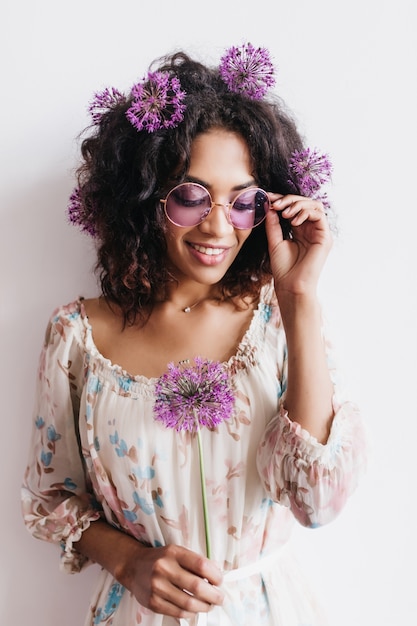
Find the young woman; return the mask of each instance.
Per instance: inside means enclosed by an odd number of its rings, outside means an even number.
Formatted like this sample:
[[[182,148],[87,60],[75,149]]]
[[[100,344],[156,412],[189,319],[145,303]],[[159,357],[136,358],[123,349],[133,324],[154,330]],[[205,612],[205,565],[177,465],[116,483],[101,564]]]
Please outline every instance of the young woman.
[[[295,125],[277,98],[265,94],[274,81],[268,52],[250,45],[230,49],[217,68],[209,68],[181,53],[166,58],[125,96],[113,88],[96,95],[91,107],[94,125],[83,143],[78,185],[71,198],[70,219],[96,237],[101,297],[78,300],[56,310],[50,319],[40,362],[32,444],[22,492],[24,520],[33,536],[62,544],[62,568],[74,573],[91,561],[103,566],[85,624],[168,626],[180,623],[220,625],[323,626],[324,618],[288,551],[287,543],[294,520],[310,528],[333,521],[354,489],[366,461],[363,425],[356,405],[339,394],[316,288],[333,240],[327,216],[328,203],[320,188],[331,170],[326,157],[304,147]]]

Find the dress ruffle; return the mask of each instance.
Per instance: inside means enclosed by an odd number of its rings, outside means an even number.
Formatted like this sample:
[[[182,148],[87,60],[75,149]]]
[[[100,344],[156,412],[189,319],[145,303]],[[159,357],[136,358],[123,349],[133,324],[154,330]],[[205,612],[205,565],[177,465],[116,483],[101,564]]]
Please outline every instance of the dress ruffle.
[[[362,427],[362,420],[356,405],[347,401],[340,405],[334,397],[333,406],[334,416],[328,441],[323,445],[299,424],[291,419],[281,403],[279,412],[269,423],[258,449],[257,460],[257,467],[265,488],[272,500],[290,508],[297,519],[303,525],[309,527],[322,526],[335,518],[357,486],[359,477],[366,469],[366,449],[365,440],[358,437],[358,432]],[[313,499],[308,495],[314,493]]]

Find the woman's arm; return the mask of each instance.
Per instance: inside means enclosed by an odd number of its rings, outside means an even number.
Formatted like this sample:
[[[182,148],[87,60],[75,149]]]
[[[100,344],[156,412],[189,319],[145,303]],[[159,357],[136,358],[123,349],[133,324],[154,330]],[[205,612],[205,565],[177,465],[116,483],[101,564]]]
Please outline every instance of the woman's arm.
[[[284,404],[290,418],[298,423],[321,443],[326,443],[329,435],[334,413],[332,404],[333,388],[328,367],[322,330],[321,308],[315,296],[280,294],[279,303],[287,340],[288,358],[287,388]]]
[[[355,404],[341,396],[332,360],[331,347],[323,329],[323,321],[317,295],[317,285],[321,271],[331,246],[331,236],[321,203],[296,196],[271,195],[273,209],[283,210],[283,215],[291,221],[294,239],[284,240],[277,216],[272,210],[267,215],[267,233],[275,288],[284,327],[287,352],[282,374],[286,384],[277,415],[270,421],[258,448],[257,467],[267,493],[272,500],[290,507],[297,520],[305,526],[316,527],[331,522],[338,514],[355,488],[366,466],[367,435],[361,416]]]
[[[296,421],[320,442],[325,443],[329,435],[333,415],[332,400],[333,390],[327,364],[322,328],[321,312],[317,296],[317,286],[321,271],[332,245],[331,234],[323,208],[320,202],[299,196],[271,194],[272,206],[273,210],[268,213],[266,226],[269,246],[269,251],[276,292],[284,326],[288,350],[288,381],[285,404],[290,419]],[[290,221],[294,237],[285,241],[276,211],[282,211],[284,217]]]

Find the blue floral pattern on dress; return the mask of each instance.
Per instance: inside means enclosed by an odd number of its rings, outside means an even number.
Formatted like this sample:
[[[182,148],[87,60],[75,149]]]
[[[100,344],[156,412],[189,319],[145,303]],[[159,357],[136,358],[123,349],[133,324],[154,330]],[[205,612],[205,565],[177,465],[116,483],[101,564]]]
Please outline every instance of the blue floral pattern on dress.
[[[114,614],[119,605],[125,590],[125,589],[122,585],[118,583],[114,583],[110,589],[104,607],[97,607],[94,617],[93,625],[101,624],[107,620]]]

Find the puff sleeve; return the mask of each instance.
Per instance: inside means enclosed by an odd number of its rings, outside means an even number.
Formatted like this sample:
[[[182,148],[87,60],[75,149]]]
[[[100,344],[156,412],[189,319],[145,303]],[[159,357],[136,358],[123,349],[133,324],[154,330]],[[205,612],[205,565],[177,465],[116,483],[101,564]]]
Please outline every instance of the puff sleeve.
[[[290,507],[295,517],[303,526],[318,527],[330,522],[337,516],[356,487],[366,465],[366,437],[358,409],[352,403],[344,403],[336,412],[328,442],[324,445],[320,443],[297,423],[290,420],[286,411],[281,407],[279,414],[270,422],[258,450],[257,462],[260,475],[269,497],[274,501]]]
[[[100,512],[84,467],[78,431],[78,412],[83,383],[83,350],[79,338],[81,325],[79,306],[75,303],[56,312],[49,322],[39,363],[29,456],[21,491],[23,520],[28,530],[35,537],[46,541],[59,543],[62,547],[61,568],[70,573],[79,571],[88,560],[73,548],[73,542],[78,541],[90,522],[100,517]]]
[[[326,348],[327,361],[334,388],[333,403],[334,416],[328,441],[324,445],[292,419],[285,409],[285,395],[287,370],[286,353],[278,368],[279,372],[278,376],[282,392],[277,413],[268,424],[259,445],[257,453],[257,468],[267,494],[273,501],[289,507],[297,520],[304,526],[314,528],[331,522],[343,508],[347,500],[357,486],[360,478],[366,469],[369,449],[369,438],[366,426],[356,404],[345,397],[341,389],[340,375],[336,368],[333,346],[327,338],[323,327],[323,338]]]

